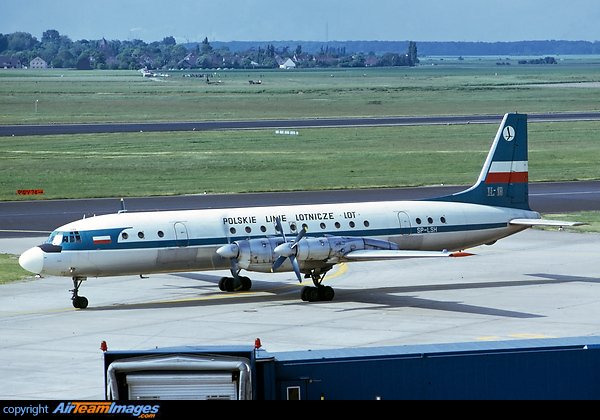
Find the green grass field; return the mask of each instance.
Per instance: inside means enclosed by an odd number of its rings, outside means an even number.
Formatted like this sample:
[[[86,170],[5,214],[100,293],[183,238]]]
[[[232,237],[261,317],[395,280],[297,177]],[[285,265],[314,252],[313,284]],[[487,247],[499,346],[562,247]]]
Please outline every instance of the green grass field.
[[[0,139],[0,200],[32,199],[32,196],[19,196],[16,191],[26,189],[44,189],[44,199],[162,195],[262,191],[305,190],[450,184],[471,184],[476,180],[497,129],[493,124],[477,125],[315,129],[300,130],[298,135],[281,135],[272,130],[251,130],[204,132],[96,134],[51,136],[9,137]],[[600,129],[600,122],[530,123],[529,131],[530,153],[530,180],[535,181],[600,179],[600,148],[595,135]]]
[[[0,70],[0,124],[72,123],[238,119],[467,114],[502,114],[506,112],[556,112],[595,111],[600,104],[600,65],[598,57],[564,57],[558,65],[526,66],[516,64],[516,60],[500,59],[512,65],[497,65],[497,59],[469,58],[463,61],[447,58],[424,58],[416,68],[397,68],[309,70],[211,71],[213,83],[207,84],[203,78],[183,77],[189,72],[171,72],[171,77],[144,78],[135,71]],[[476,178],[496,130],[494,125],[305,129],[297,136],[276,135],[274,131],[132,133],[0,138],[0,200],[32,199],[15,193],[21,189],[44,189],[44,195],[35,199],[156,195],[206,192],[230,192],[404,186],[439,184],[471,184]],[[531,181],[600,179],[598,122],[529,124]],[[262,81],[260,85],[250,85],[247,80]]]
[[[18,256],[6,254],[0,254],[0,285],[6,283],[23,280],[27,279],[32,277],[32,274],[21,268],[18,263]]]
[[[592,60],[571,60],[557,65],[535,66],[510,65],[498,67],[494,60],[447,60],[423,61],[423,65],[413,68],[397,68],[309,70],[229,70],[209,71],[215,76],[210,80],[222,82],[207,84],[203,78],[181,77],[191,72],[170,72],[171,78],[144,78],[136,71],[11,70],[0,71],[0,124],[115,122],[146,121],[307,118],[320,117],[476,114],[503,114],[509,110],[526,113],[549,112],[590,111],[599,109],[598,90],[571,86],[555,87],[557,83],[600,82],[599,64]],[[249,85],[248,80],[262,80],[261,85]]]

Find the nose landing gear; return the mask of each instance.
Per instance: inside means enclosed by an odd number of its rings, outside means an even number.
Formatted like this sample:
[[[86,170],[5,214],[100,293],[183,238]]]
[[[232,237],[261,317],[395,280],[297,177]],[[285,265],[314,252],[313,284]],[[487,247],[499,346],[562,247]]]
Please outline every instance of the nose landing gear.
[[[79,288],[83,281],[87,280],[87,277],[72,277],[74,288],[70,290],[73,294],[71,299],[74,307],[78,309],[83,309],[87,308],[88,304],[88,300],[86,297],[78,295]]]

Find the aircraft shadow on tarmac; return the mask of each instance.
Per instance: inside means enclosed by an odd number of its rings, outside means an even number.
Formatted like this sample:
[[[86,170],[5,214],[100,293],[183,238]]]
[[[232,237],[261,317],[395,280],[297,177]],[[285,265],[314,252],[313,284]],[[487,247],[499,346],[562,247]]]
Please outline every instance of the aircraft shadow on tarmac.
[[[221,292],[217,289],[213,292],[221,276],[196,273],[185,273],[174,275],[212,284],[193,286],[164,285],[169,288],[206,290],[210,287],[210,292],[196,296],[167,301],[130,304],[118,304],[101,307],[90,307],[85,311],[105,311],[195,307],[221,305],[230,305],[236,303],[285,302],[292,305],[329,305],[339,303],[351,303],[362,304],[354,308],[333,308],[337,312],[383,309],[418,308],[440,311],[523,319],[545,317],[543,315],[465,304],[458,301],[442,301],[407,295],[412,293],[511,287],[538,286],[576,282],[600,283],[600,278],[596,278],[543,273],[526,275],[537,279],[523,280],[447,284],[426,286],[404,286],[354,290],[337,288],[335,299],[331,302],[319,302],[309,303],[300,301],[299,296],[300,286],[288,282],[254,281],[252,291],[243,293],[243,296]]]
[[[496,308],[484,307],[464,304],[457,301],[446,301],[425,299],[413,296],[399,296],[397,294],[439,291],[462,290],[482,289],[508,287],[537,286],[575,282],[600,283],[600,278],[547,274],[525,274],[528,276],[535,277],[539,279],[525,280],[484,282],[472,283],[462,283],[428,286],[412,286],[363,290],[346,291],[340,298],[344,300],[378,305],[389,308],[412,307],[442,311],[474,314],[513,318],[540,318],[545,316],[543,315],[504,310]],[[343,309],[346,311],[368,309],[366,308],[358,308],[356,309]]]

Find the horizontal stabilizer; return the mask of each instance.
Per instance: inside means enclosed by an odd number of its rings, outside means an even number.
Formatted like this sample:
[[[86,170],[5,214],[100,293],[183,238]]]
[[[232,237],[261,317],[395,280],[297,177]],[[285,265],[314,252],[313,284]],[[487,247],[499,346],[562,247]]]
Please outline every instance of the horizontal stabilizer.
[[[586,223],[579,222],[561,221],[557,220],[535,219],[514,219],[509,222],[511,225],[532,226],[530,227],[537,226],[562,227],[565,226],[580,226],[588,224]]]
[[[344,255],[344,258],[351,260],[371,260],[373,261],[378,260],[397,259],[420,258],[453,257],[461,257],[475,255],[469,253],[463,252],[433,251],[422,251],[400,250],[356,250]]]

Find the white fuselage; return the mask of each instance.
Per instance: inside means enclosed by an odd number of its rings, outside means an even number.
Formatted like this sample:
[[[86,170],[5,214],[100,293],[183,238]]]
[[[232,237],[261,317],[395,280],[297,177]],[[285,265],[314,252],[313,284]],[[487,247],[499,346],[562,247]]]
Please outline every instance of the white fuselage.
[[[478,245],[490,243],[527,228],[508,224],[510,220],[518,218],[539,219],[539,213],[525,210],[471,204],[437,201],[388,201],[380,202],[328,204],[155,212],[125,212],[88,218],[69,223],[55,230],[48,241],[61,247],[61,252],[44,252],[42,273],[60,276],[85,277],[224,269],[229,268],[229,261],[215,253],[218,248],[233,241],[282,236],[276,229],[275,218],[279,217],[285,234],[290,241],[305,224],[307,230],[306,237],[318,237],[328,235],[339,237],[366,237],[380,239],[394,243],[402,250],[449,251],[462,250]],[[263,267],[258,264],[253,271],[269,271],[272,261]],[[290,270],[292,265],[286,264],[281,269]]]

